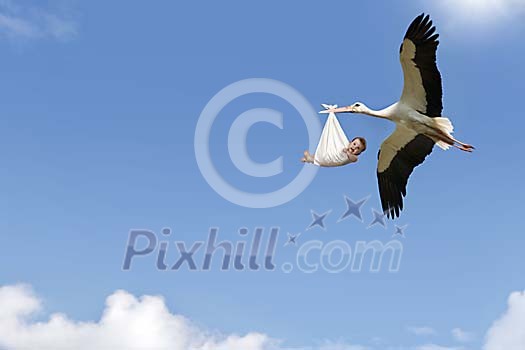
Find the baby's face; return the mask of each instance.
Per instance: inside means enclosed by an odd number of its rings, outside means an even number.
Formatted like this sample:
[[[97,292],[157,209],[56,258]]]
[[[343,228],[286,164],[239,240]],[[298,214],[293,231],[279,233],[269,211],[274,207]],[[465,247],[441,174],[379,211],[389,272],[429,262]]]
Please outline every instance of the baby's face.
[[[352,154],[357,156],[358,155],[364,150],[364,146],[362,142],[358,139],[356,139],[349,143],[348,148]]]

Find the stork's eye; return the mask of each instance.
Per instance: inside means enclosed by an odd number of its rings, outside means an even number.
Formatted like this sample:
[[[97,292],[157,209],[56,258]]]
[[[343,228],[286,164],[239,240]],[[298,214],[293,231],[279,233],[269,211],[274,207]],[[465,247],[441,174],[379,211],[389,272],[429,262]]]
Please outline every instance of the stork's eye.
[[[358,104],[355,104],[355,107],[360,107],[360,104],[356,103]]]

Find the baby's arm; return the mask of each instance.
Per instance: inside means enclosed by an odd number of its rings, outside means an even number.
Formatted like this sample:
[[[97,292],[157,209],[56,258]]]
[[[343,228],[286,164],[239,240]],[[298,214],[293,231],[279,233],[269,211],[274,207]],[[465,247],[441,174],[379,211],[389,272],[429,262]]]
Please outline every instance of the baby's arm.
[[[353,163],[358,161],[358,157],[352,154],[350,154],[349,153],[348,158],[350,161],[350,163]]]
[[[357,162],[358,158],[356,155],[352,154],[350,150],[347,148],[346,147],[343,151],[345,152],[349,160],[349,163],[352,163]]]

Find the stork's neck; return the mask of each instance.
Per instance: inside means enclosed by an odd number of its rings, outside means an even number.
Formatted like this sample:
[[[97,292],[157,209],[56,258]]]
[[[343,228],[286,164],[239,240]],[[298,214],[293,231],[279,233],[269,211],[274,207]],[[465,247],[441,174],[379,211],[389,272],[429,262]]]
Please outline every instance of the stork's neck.
[[[366,114],[375,117],[385,119],[392,120],[392,113],[396,105],[397,104],[394,104],[390,106],[380,110],[373,110],[369,108],[368,109],[365,113]]]

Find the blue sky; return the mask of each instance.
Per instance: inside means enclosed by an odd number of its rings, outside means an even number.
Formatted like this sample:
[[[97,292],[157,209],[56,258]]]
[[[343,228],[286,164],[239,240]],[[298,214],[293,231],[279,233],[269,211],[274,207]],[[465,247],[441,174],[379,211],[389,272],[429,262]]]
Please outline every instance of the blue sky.
[[[468,0],[452,11],[436,1],[374,2],[184,2],[160,2],[0,1],[1,142],[3,164],[0,176],[2,190],[0,230],[0,284],[26,296],[43,299],[42,310],[33,317],[46,323],[51,313],[62,312],[75,321],[98,322],[107,297],[121,288],[131,295],[161,295],[172,315],[184,315],[202,329],[217,330],[224,334],[260,334],[282,340],[281,347],[337,349],[499,349],[487,332],[508,308],[507,299],[512,292],[524,291],[523,219],[523,122],[520,114],[525,74],[522,35],[525,29],[522,1],[499,1],[497,9],[476,7]],[[395,224],[407,225],[401,269],[398,273],[312,273],[272,271],[156,271],[154,255],[135,260],[131,271],[121,271],[129,230],[143,227],[159,234],[163,226],[172,228],[170,239],[190,243],[206,239],[210,227],[220,227],[220,239],[240,240],[239,227],[281,227],[278,255],[281,262],[295,255],[293,247],[283,247],[286,232],[301,232],[300,240],[343,240],[353,245],[359,240],[391,240],[395,223],[365,229],[379,203],[375,173],[377,148],[394,128],[388,122],[355,115],[338,116],[348,136],[365,135],[369,147],[356,164],[336,169],[320,169],[311,185],[295,199],[283,205],[265,209],[243,208],[220,197],[201,176],[194,154],[194,135],[198,117],[209,100],[226,85],[248,78],[267,78],[282,81],[300,92],[317,111],[319,103],[349,104],[359,100],[376,109],[397,101],[402,88],[402,75],[397,54],[402,37],[410,21],[421,12],[430,12],[442,37],[437,59],[444,81],[444,114],[454,122],[457,138],[476,145],[476,153],[436,150],[410,179],[405,209]],[[210,154],[221,175],[238,188],[256,193],[278,189],[291,180],[303,167],[298,161],[309,140],[299,113],[280,97],[253,93],[232,101],[217,117],[210,139]],[[261,124],[249,132],[247,151],[259,163],[283,156],[284,172],[274,178],[251,178],[239,172],[231,162],[227,147],[227,130],[237,115],[251,108],[271,108],[283,112],[284,130]],[[353,218],[335,223],[345,209],[344,195],[356,200],[370,196],[363,210],[364,224]],[[311,210],[321,213],[332,210],[326,220],[327,230],[305,228],[311,223]],[[17,341],[0,336],[0,345],[17,348]],[[166,259],[173,263],[178,257],[174,253]]]

